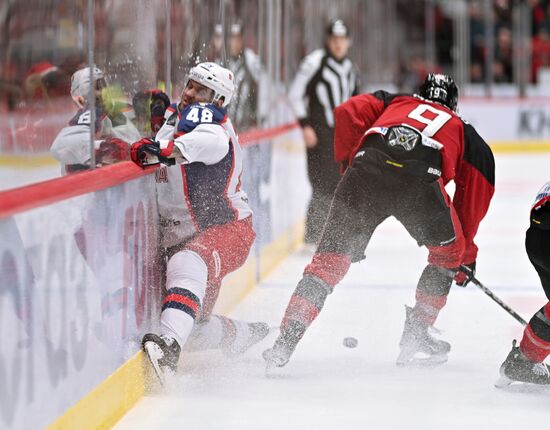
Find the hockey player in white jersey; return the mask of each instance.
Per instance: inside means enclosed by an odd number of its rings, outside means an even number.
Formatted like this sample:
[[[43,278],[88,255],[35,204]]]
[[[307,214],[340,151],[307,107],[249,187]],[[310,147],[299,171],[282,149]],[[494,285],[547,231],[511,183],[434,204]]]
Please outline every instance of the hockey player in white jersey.
[[[539,192],[531,209],[530,216],[530,226],[526,233],[526,249],[529,259],[535,268],[540,278],[545,293],[549,302],[538,311],[530,320],[524,331],[522,339],[518,347],[514,339],[511,352],[501,366],[500,371],[501,377],[497,383],[497,387],[504,387],[516,382],[550,385],[550,366],[542,362],[550,355],[550,182],[547,182]]]
[[[240,267],[245,261],[255,238],[252,222],[252,213],[248,205],[247,196],[241,188],[242,155],[237,136],[224,110],[231,100],[234,87],[233,73],[214,63],[201,63],[190,70],[188,82],[179,103],[171,105],[166,111],[166,122],[157,134],[155,140],[143,139],[132,145],[132,159],[141,166],[162,161],[169,165],[157,169],[157,191],[162,230],[162,245],[166,252],[167,265],[166,292],[162,307],[160,334],[148,333],[143,338],[143,348],[162,383],[166,372],[172,373],[176,370],[181,350],[220,348],[231,353],[242,352],[266,336],[270,328],[264,323],[246,323],[211,314],[224,276]]]
[[[140,138],[139,132],[132,122],[130,116],[130,109],[107,109],[104,96],[107,84],[103,71],[94,65],[92,71],[92,83],[90,79],[90,67],[85,67],[75,72],[71,79],[71,96],[78,109],[77,113],[57,135],[50,149],[51,155],[61,163],[63,174],[89,169],[91,160],[90,134],[91,114],[88,100],[91,86],[93,86],[96,98],[95,103],[95,136],[94,147],[96,158],[96,162],[106,164],[129,159],[129,144]]]

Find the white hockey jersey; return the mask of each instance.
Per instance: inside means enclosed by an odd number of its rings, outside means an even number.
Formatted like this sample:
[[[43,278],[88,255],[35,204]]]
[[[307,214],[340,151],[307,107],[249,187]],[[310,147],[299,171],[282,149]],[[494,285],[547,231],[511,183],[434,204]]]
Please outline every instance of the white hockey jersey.
[[[82,170],[90,167],[91,152],[90,143],[90,133],[91,113],[90,108],[86,107],[79,110],[75,116],[70,120],[68,125],[59,131],[50,148],[50,152],[54,158],[60,162],[62,167],[62,174],[77,170]],[[100,107],[96,107],[95,124],[96,135],[104,138],[108,136],[116,137],[125,141],[130,145],[141,138],[138,130],[131,121],[132,111],[124,111],[120,113],[113,118],[108,117]],[[103,139],[94,140],[94,150],[98,149]]]
[[[230,120],[227,116],[224,109],[212,104],[193,104],[180,111],[177,104],[172,104],[166,111],[164,124],[157,134],[156,139],[163,147],[171,139],[183,156],[176,165],[161,168],[156,172],[157,196],[162,229],[162,246],[167,248],[180,244],[196,233],[212,226],[246,218],[252,215],[246,193],[241,189],[242,151]]]

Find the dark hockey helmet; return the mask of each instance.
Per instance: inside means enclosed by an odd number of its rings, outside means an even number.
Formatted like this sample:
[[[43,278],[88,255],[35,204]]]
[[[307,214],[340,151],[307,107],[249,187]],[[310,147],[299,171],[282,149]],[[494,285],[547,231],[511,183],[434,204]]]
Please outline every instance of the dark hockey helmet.
[[[452,77],[448,75],[429,73],[426,77],[424,82],[420,88],[420,95],[424,98],[444,105],[456,112],[458,101],[458,89]]]

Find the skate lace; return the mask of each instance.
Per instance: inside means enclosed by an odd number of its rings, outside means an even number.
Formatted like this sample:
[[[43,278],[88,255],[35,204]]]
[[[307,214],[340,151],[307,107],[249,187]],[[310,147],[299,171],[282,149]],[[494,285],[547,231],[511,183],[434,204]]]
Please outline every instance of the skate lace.
[[[550,369],[543,363],[538,363],[533,365],[533,372],[539,376],[543,376],[550,377]]]

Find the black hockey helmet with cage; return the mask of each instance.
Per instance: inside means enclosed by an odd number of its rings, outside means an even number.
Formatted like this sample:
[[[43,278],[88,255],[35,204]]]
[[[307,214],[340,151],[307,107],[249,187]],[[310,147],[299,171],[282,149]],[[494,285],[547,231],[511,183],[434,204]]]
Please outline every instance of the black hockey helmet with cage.
[[[452,77],[448,75],[431,73],[426,76],[424,83],[421,85],[419,95],[424,98],[444,105],[456,112],[458,101],[458,89]]]

